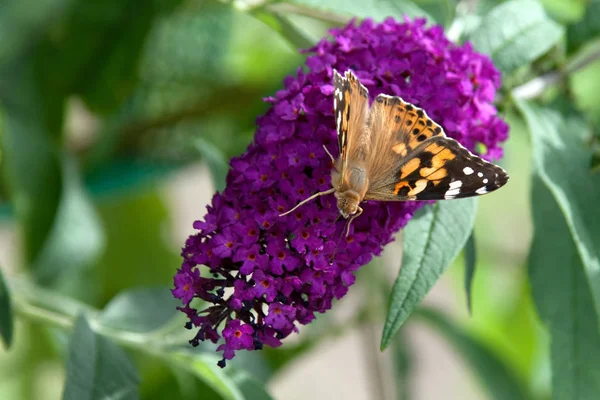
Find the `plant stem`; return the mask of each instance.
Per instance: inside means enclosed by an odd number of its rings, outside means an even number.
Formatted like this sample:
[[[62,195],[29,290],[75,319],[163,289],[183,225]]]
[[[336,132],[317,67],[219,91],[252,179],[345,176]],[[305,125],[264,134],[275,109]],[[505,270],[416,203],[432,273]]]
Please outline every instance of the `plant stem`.
[[[548,88],[563,80],[564,78],[573,73],[584,68],[593,62],[600,58],[600,47],[583,58],[576,58],[567,65],[564,69],[565,70],[553,71],[535,78],[521,85],[514,88],[511,93],[512,97],[525,100],[535,98],[539,96]]]
[[[98,334],[109,338],[122,346],[141,351],[145,353],[157,355],[161,354],[165,346],[152,332],[148,334],[118,330],[101,325],[98,321],[99,311],[68,297],[59,295],[53,292],[44,289],[22,279],[14,279],[9,282],[11,287],[19,290],[12,290],[13,294],[13,309],[15,313],[24,319],[65,330],[69,330],[73,328],[76,316],[84,312],[89,321],[91,329]],[[46,304],[52,304],[58,309],[52,309],[42,306]]]
[[[322,9],[318,9],[286,3],[274,3],[266,7],[270,12],[284,13],[282,14],[289,13],[304,16],[317,20],[330,23],[339,24],[345,24],[350,21],[351,17],[327,11]]]

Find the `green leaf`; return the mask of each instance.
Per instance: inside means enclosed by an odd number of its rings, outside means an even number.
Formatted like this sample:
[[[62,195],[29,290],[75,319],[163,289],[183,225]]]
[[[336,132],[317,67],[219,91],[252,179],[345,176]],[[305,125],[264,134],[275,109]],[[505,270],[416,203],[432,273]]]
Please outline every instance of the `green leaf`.
[[[231,5],[218,2],[200,2],[200,4],[191,5],[159,21],[152,29],[147,40],[147,45],[144,50],[141,63],[142,79],[145,85],[155,85],[159,83],[177,84],[189,87],[195,83],[204,82],[225,81],[229,78],[226,69],[222,67],[228,51],[235,14],[235,10]]]
[[[93,205],[80,180],[76,161],[66,155],[63,160],[62,173],[62,192],[54,223],[42,248],[33,263],[33,269],[39,283],[50,284],[60,279],[63,274],[70,274],[75,270],[79,270],[92,266],[97,260],[104,248],[105,241],[104,232],[99,218]]]
[[[304,49],[312,47],[315,44],[315,40],[296,26],[295,24],[291,22],[289,18],[282,13],[276,12],[277,11],[266,12],[260,9],[252,13],[257,19],[263,22],[277,32],[291,44],[295,49]]]
[[[17,60],[27,52],[35,41],[43,33],[46,26],[61,16],[71,1],[69,0],[3,0],[0,15],[0,37],[4,39],[0,41],[0,71],[7,65]]]
[[[211,177],[217,191],[221,191],[224,190],[226,182],[226,177],[229,170],[229,165],[226,160],[224,153],[217,147],[208,141],[201,138],[196,138],[194,141],[194,145],[200,154],[203,160],[207,165],[211,173]]]
[[[60,35],[49,32],[37,50],[36,55],[39,72],[45,78],[39,82],[44,89],[48,103],[57,94],[64,96],[73,93],[79,94],[94,111],[105,114],[110,114],[128,97],[139,81],[139,66],[142,53],[149,33],[157,16],[169,11],[181,1],[177,0],[139,2],[135,0],[87,0],[89,1],[71,1],[69,11],[54,29],[60,29]]]
[[[434,21],[436,21],[446,27],[449,27],[453,22],[455,18],[457,6],[457,0],[414,0],[414,4],[432,17]]]
[[[3,103],[3,127],[1,136],[3,169],[10,193],[10,200],[20,225],[24,248],[24,262],[29,266],[39,254],[53,225],[62,190],[61,171],[61,164],[54,132],[48,130],[44,116],[44,108],[39,99],[39,93],[34,84],[33,73],[28,66],[22,65],[23,70],[15,69],[5,82],[6,86],[0,92],[0,98]]]
[[[561,209],[582,261],[594,301],[596,311],[600,313],[600,246],[600,208],[598,204],[600,197],[600,175],[590,173],[589,168],[592,156],[591,148],[585,146],[585,136],[588,132],[584,121],[577,117],[562,118],[560,113],[550,108],[545,108],[517,99],[516,103],[526,120],[532,139],[534,169],[552,194]]]
[[[383,350],[401,326],[456,257],[464,246],[473,228],[475,219],[476,199],[470,198],[457,200],[437,202],[432,206],[423,209],[423,214],[417,219],[410,222],[405,229],[403,236],[404,243],[403,248],[402,265],[390,296],[389,309],[384,326],[381,344]]]
[[[139,399],[138,388],[139,380],[137,371],[123,350],[103,336],[98,335],[93,332],[83,314],[76,321],[69,349],[69,354],[66,367],[66,382],[63,396],[63,400],[78,400]]]
[[[132,287],[165,285],[166,282],[172,282],[175,266],[181,265],[181,258],[163,238],[171,236],[168,210],[155,185],[147,186],[101,203],[99,209],[106,229],[107,243],[106,250],[98,264],[97,273],[94,277],[92,290],[102,290],[101,301],[107,302],[124,290]]]
[[[567,44],[569,52],[572,52],[588,41],[592,39],[600,36],[600,24],[598,24],[600,17],[600,0],[590,0],[583,15],[583,19],[575,24],[567,26]]]
[[[467,307],[469,314],[473,313],[472,312],[472,284],[473,280],[476,270],[476,245],[474,233],[472,231],[465,245],[465,274],[464,279]]]
[[[407,0],[366,0],[359,2],[355,1],[333,0],[329,1],[317,0],[290,0],[287,3],[308,8],[316,11],[313,17],[320,18],[318,14],[319,12],[323,13],[344,14],[354,17],[365,18],[371,18],[378,23],[388,17],[402,18],[404,14],[411,17],[426,17],[429,23],[436,23],[435,19],[430,15],[412,2]],[[309,12],[304,12],[303,15],[313,15]]]
[[[560,40],[564,30],[561,26],[547,17],[541,4],[533,0],[513,0],[501,4],[492,9],[483,19],[478,28],[472,32],[468,39],[472,42],[475,49],[491,56],[496,66],[503,72],[507,73],[536,59],[544,54]]]
[[[539,174],[535,174],[533,179],[531,200],[534,225],[534,235],[529,258],[529,274],[533,297],[540,316],[547,326],[551,336],[551,347],[553,399],[557,400],[586,399],[597,399],[600,392],[600,337],[597,313],[594,307],[594,300],[585,274],[581,256],[573,239],[569,234],[569,228],[562,210],[554,195]]]
[[[265,389],[263,385],[251,377],[247,372],[232,365],[228,365],[223,369],[219,368],[216,363],[220,359],[213,354],[195,354],[187,352],[171,355],[173,368],[183,369],[194,374],[199,379],[220,395],[223,400],[271,400],[272,398]]]
[[[411,383],[413,376],[414,355],[412,348],[408,342],[405,334],[405,330],[401,329],[396,336],[396,337],[391,346],[392,348],[392,359],[394,366],[395,385],[398,393],[398,398],[404,400],[408,400],[412,398],[411,391]]]
[[[502,360],[483,344],[460,329],[442,314],[432,309],[421,309],[415,315],[422,318],[446,338],[468,363],[482,385],[486,389],[490,399],[499,400],[516,400],[529,398],[514,372],[510,370]]]
[[[11,302],[10,293],[7,286],[1,269],[0,270],[0,335],[2,338],[7,349],[11,347],[12,342],[13,332],[13,319]]]
[[[591,0],[539,0],[550,17],[563,25],[566,25],[578,22],[583,18],[588,4]]]
[[[135,332],[146,333],[157,329],[163,326],[176,315],[176,307],[181,303],[174,299],[170,291],[167,287],[145,287],[141,288],[129,289],[117,295],[104,309],[100,315],[98,322],[105,326],[117,329]]]

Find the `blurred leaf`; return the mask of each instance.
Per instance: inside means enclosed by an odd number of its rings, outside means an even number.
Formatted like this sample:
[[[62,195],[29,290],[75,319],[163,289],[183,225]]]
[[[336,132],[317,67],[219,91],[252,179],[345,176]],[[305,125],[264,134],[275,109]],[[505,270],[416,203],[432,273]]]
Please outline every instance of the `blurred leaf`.
[[[567,29],[567,43],[568,51],[572,52],[591,39],[600,36],[600,24],[598,24],[600,17],[600,0],[590,0],[588,3],[582,20],[573,25],[569,25]]]
[[[110,157],[117,149],[135,142],[145,133],[154,129],[173,126],[185,119],[214,113],[213,96],[215,91],[223,91],[223,84],[231,82],[231,76],[224,59],[227,55],[231,38],[231,34],[237,15],[231,5],[211,1],[191,4],[157,20],[148,34],[139,64],[140,80],[134,90],[130,92],[120,108],[113,113],[102,128],[103,140],[94,148],[92,158],[94,164]],[[241,94],[236,92],[236,96],[225,95],[228,107],[232,107],[231,102],[243,101],[246,106],[248,100]]]
[[[2,143],[3,170],[10,193],[10,199],[19,222],[23,239],[25,264],[29,266],[39,254],[54,223],[62,189],[61,166],[57,141],[59,133],[48,130],[38,90],[35,86],[31,68],[25,65],[15,71],[6,82],[5,91],[0,90],[0,98],[4,107],[3,120],[4,124],[1,137]]]
[[[177,83],[188,86],[201,82],[227,81],[228,73],[223,64],[223,60],[227,53],[231,37],[233,17],[235,10],[230,4],[225,4],[215,1],[206,1],[183,8],[167,18],[161,19],[152,30],[148,38],[141,65],[143,83],[153,85],[164,83],[171,85]]]
[[[414,4],[432,17],[434,21],[436,21],[446,27],[449,27],[453,22],[455,18],[457,5],[457,0],[414,0]]]
[[[306,32],[304,32],[291,22],[288,17],[276,11],[266,12],[261,9],[252,13],[256,18],[263,22],[277,32],[291,44],[295,49],[305,49],[314,46],[315,42]]]
[[[371,18],[378,23],[388,17],[393,17],[400,19],[405,15],[412,17],[426,17],[429,23],[436,23],[434,18],[412,2],[408,0],[366,0],[359,2],[355,1],[333,0],[328,1],[316,0],[290,0],[285,3],[287,3],[315,10],[313,13],[307,12],[303,12],[304,15],[310,15],[316,18],[322,18],[327,19],[326,13],[319,16],[320,12],[339,14],[345,14],[353,17],[366,18]],[[291,7],[289,11],[294,12]]]
[[[568,77],[569,88],[567,89],[578,109],[585,113],[590,122],[600,126],[600,57],[600,39],[591,44],[582,46],[581,50],[574,56],[571,65],[585,65],[585,67],[572,72]]]
[[[1,268],[0,270],[0,335],[7,349],[11,347],[13,334],[13,319],[11,302],[10,293],[7,286]]]
[[[600,338],[597,313],[594,307],[594,302],[581,260],[581,255],[569,233],[569,227],[559,204],[544,180],[536,173],[533,179],[531,201],[535,231],[529,258],[529,273],[533,296],[540,316],[547,326],[551,336],[551,346],[553,399],[559,400],[584,399],[597,399],[600,392]]]
[[[139,288],[129,289],[118,294],[114,299],[109,302],[100,315],[99,322],[104,326],[112,328],[134,332],[147,333],[161,327],[171,320],[177,313],[176,307],[181,304],[173,297],[168,287],[145,287]]]
[[[465,274],[464,279],[467,307],[469,314],[473,313],[472,312],[472,284],[473,280],[476,270],[476,246],[474,232],[471,232],[465,246]]]
[[[0,77],[3,77],[2,71],[6,66],[20,59],[22,55],[35,45],[36,40],[44,31],[46,26],[61,16],[71,2],[71,0],[3,0],[0,12],[0,37],[3,38],[0,42]],[[0,89],[5,82],[0,81]]]
[[[251,378],[249,374],[233,365],[229,365],[222,369],[217,366],[218,357],[213,354],[194,354],[189,353],[181,353],[171,356],[174,361],[173,366],[176,368],[183,368],[191,372],[199,379],[209,386],[225,400],[269,400],[273,398],[268,394],[263,385]]]
[[[168,245],[166,239],[171,237],[169,216],[168,211],[155,185],[148,186],[103,202],[99,209],[106,229],[107,239],[107,247],[95,271],[95,276],[89,280],[94,284],[94,289],[103,291],[102,301],[108,301],[122,291],[131,287],[165,285],[171,285],[176,266],[180,265],[181,259]]]
[[[211,143],[201,138],[196,138],[194,143],[203,160],[207,165],[210,170],[213,183],[217,191],[221,191],[224,190],[226,182],[226,177],[229,169],[229,165],[226,160],[225,156],[222,151]]]
[[[532,140],[534,169],[552,194],[562,211],[583,263],[594,301],[596,312],[600,312],[600,275],[600,215],[600,175],[590,174],[589,167],[592,155],[591,149],[584,144],[587,127],[584,121],[572,115],[565,119],[555,110],[538,106],[518,99],[516,103],[528,124]]]
[[[138,390],[139,378],[135,368],[128,358],[126,353],[119,347],[104,337],[96,334],[92,331],[85,317],[81,315],[76,321],[70,346],[66,369],[66,381],[63,400],[76,400],[135,399],[139,398]]]
[[[516,400],[529,398],[518,378],[507,366],[504,362],[500,359],[489,349],[481,343],[467,334],[454,324],[442,314],[432,309],[420,309],[415,315],[423,319],[448,340],[462,357],[466,360],[491,399],[498,400]]]
[[[386,348],[392,338],[404,322],[463,248],[473,228],[475,219],[476,199],[471,198],[451,201],[441,201],[422,209],[420,218],[410,221],[404,231],[402,264],[390,296],[389,308],[382,335],[381,348]]]
[[[413,371],[414,357],[412,349],[406,338],[405,332],[401,328],[398,332],[395,339],[392,344],[392,358],[394,366],[395,378],[395,384],[398,395],[397,397],[402,400],[409,400],[413,397],[411,394],[411,381],[413,377]]]
[[[89,267],[96,262],[104,247],[105,239],[102,226],[93,204],[81,184],[75,160],[65,155],[63,159],[62,173],[63,180],[61,197],[54,223],[44,244],[33,264],[33,269],[38,282],[48,285],[60,279],[63,274],[69,274],[76,270]]]
[[[558,22],[564,25],[577,22],[583,18],[585,12],[586,6],[591,0],[540,0],[541,4],[543,5],[549,16]]]
[[[39,76],[44,76],[40,83],[44,90],[48,102],[53,98],[74,93],[82,96],[90,108],[97,112],[105,114],[113,112],[130,94],[138,82],[140,58],[149,32],[156,17],[162,13],[170,11],[181,0],[151,1],[139,2],[135,0],[78,0],[72,2],[68,13],[56,29],[60,34],[50,32],[37,51],[37,63]]]
[[[476,50],[490,55],[496,66],[503,72],[507,73],[536,59],[545,53],[560,40],[564,28],[546,16],[543,7],[535,0],[513,0],[501,4],[495,7],[485,16],[477,29],[473,31],[469,38]]]

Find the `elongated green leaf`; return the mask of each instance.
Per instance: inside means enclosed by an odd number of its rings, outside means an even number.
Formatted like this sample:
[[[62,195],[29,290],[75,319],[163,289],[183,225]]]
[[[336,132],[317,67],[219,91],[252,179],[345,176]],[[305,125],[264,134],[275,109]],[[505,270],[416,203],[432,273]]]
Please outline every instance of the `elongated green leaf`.
[[[261,9],[253,13],[255,17],[269,26],[277,32],[289,42],[293,46],[297,49],[304,49],[312,47],[315,44],[315,40],[310,37],[306,32],[304,32],[291,22],[288,17],[276,11],[270,12],[266,12]]]
[[[2,153],[3,168],[10,192],[11,203],[20,224],[25,254],[25,262],[29,265],[39,254],[53,225],[62,190],[60,158],[55,140],[56,133],[49,131],[44,116],[44,108],[39,99],[39,93],[34,84],[33,74],[30,66],[22,65],[22,69],[16,68],[6,78],[0,91],[0,100],[3,106]]]
[[[405,400],[409,400],[413,397],[411,394],[411,383],[413,372],[413,366],[414,360],[413,349],[407,341],[403,330],[401,328],[392,344],[392,358],[394,366],[395,378],[395,384],[399,399]]]
[[[218,191],[222,191],[225,187],[227,174],[229,169],[229,165],[222,151],[210,142],[201,138],[196,138],[194,141],[196,148],[207,165],[210,170],[213,183]]]
[[[78,174],[76,161],[71,158],[64,157],[62,170],[63,180],[61,197],[54,223],[45,243],[35,260],[33,266],[38,281],[44,284],[49,284],[59,279],[63,274],[67,274],[75,270],[91,266],[97,259],[104,247],[105,239],[101,223],[88,195],[84,190]]]
[[[6,65],[19,59],[23,54],[29,50],[31,46],[43,32],[46,26],[61,16],[61,15],[68,7],[70,0],[3,0],[0,15],[0,37],[4,38],[0,42],[0,73]]]
[[[581,258],[594,301],[596,311],[600,313],[600,239],[600,175],[590,173],[589,168],[593,152],[583,143],[586,132],[586,126],[583,121],[575,117],[563,119],[559,112],[523,101],[516,102],[525,118],[532,137],[534,169],[547,187],[563,212],[567,225],[576,245]]]
[[[105,308],[100,316],[99,321],[102,325],[118,329],[136,332],[146,333],[159,328],[173,318],[176,312],[176,307],[180,302],[174,299],[170,291],[167,287],[146,287],[140,288],[130,289],[117,295]]]
[[[192,373],[217,393],[225,400],[271,400],[272,398],[265,389],[264,386],[254,379],[246,372],[235,367],[235,365],[229,365],[223,369],[219,368],[216,363],[220,359],[213,354],[194,354],[188,352],[172,355],[173,365],[174,368],[183,369]]]
[[[404,230],[404,240],[402,266],[391,293],[389,307],[382,335],[381,348],[387,347],[389,341],[458,254],[464,246],[473,228],[476,206],[476,199],[471,198],[449,201],[442,201],[424,209],[424,214],[419,218],[410,222]]]
[[[539,175],[534,175],[532,187],[532,210],[534,222],[534,236],[529,259],[529,273],[533,297],[540,315],[547,326],[551,336],[551,348],[553,399],[558,400],[588,400],[597,399],[600,392],[600,335],[598,331],[598,319],[590,286],[586,278],[580,252],[569,233],[569,228],[562,210],[553,194]]]
[[[516,375],[508,368],[506,364],[484,345],[463,331],[440,313],[431,309],[423,309],[418,311],[415,315],[422,318],[431,325],[452,344],[461,356],[470,364],[471,368],[489,395],[489,399],[500,400],[512,400],[527,399],[528,396],[523,388]]]
[[[133,0],[93,0],[91,1],[71,1],[69,10],[54,30],[60,29],[61,35],[47,34],[37,50],[36,55],[39,72],[45,78],[38,83],[44,90],[48,102],[58,94],[65,96],[71,93],[79,94],[93,110],[105,114],[110,114],[129,96],[138,81],[140,57],[149,32],[156,17],[162,13],[170,11],[181,0],[167,0],[156,2],[140,2]]]
[[[435,19],[434,20],[446,27],[448,27],[455,19],[458,0],[414,0],[413,3]]]
[[[475,48],[479,51],[490,55],[499,69],[504,72],[509,72],[536,59],[545,53],[558,42],[563,34],[563,28],[558,24],[547,17],[541,4],[534,0],[513,0],[501,4],[492,9],[483,19],[478,28],[472,32],[468,39],[472,42]]]
[[[63,400],[91,400],[122,399],[127,400],[139,398],[138,387],[139,380],[137,371],[122,349],[107,339],[93,332],[84,316],[80,316],[76,321],[70,345],[66,371],[67,375],[65,389],[63,395]]]
[[[11,302],[10,295],[9,291],[7,286],[1,269],[0,270],[0,335],[7,349],[12,345],[13,330],[13,319]]]
[[[165,230],[168,223],[168,211],[156,188],[146,187],[146,190],[138,190],[119,197],[118,201],[105,201],[99,208],[106,228],[107,238],[107,248],[98,264],[103,267],[103,273],[94,281],[94,286],[103,288],[104,298],[108,300],[115,297],[126,288],[145,286],[159,286],[172,281],[175,266],[181,263],[180,257],[173,252],[164,239]],[[129,221],[125,225],[122,221]]]
[[[567,45],[570,52],[574,51],[586,42],[600,36],[600,24],[598,24],[600,17],[600,0],[590,0],[587,4],[583,19],[575,24],[568,26],[567,31]]]
[[[467,308],[470,315],[472,312],[472,284],[473,280],[476,270],[476,247],[474,232],[470,235],[465,246],[465,292],[466,294]]]
[[[194,83],[217,81],[228,79],[227,71],[223,67],[223,60],[227,53],[232,31],[232,23],[236,22],[235,17],[235,11],[230,4],[224,4],[220,2],[201,2],[188,8],[183,12],[175,13],[159,21],[153,28],[148,38],[141,62],[142,80],[147,86],[167,82],[171,85],[178,83],[188,87]]]
[[[388,17],[400,18],[404,15],[411,17],[426,17],[430,23],[435,23],[434,18],[412,2],[408,0],[366,0],[358,2],[354,1],[334,0],[330,1],[316,0],[291,0],[288,3],[310,8],[315,10],[315,17],[318,11],[334,13],[335,14],[345,14],[349,16],[363,18],[371,18],[375,21],[382,21]]]

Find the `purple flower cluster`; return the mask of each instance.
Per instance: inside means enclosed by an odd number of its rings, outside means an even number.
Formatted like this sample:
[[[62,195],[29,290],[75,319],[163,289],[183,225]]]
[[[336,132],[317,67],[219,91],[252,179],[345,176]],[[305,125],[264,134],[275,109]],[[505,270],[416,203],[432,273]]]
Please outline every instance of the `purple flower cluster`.
[[[324,196],[304,205],[289,215],[278,217],[313,193],[329,189],[332,162],[323,149],[324,144],[335,157],[338,151],[333,111],[332,70],[352,69],[373,97],[380,93],[398,95],[422,108],[454,138],[473,151],[477,143],[485,145],[487,158],[498,158],[503,154],[499,144],[507,138],[508,126],[497,115],[493,103],[495,91],[500,85],[500,75],[487,57],[474,52],[470,44],[455,46],[445,37],[441,27],[426,28],[424,19],[398,21],[389,19],[378,25],[367,19],[359,25],[352,22],[344,28],[331,30],[333,40],[324,39],[308,52],[307,73],[301,69],[284,80],[284,89],[267,99],[273,106],[259,119],[255,139],[244,154],[232,160],[225,191],[214,196],[204,219],[193,223],[197,233],[189,237],[182,251],[183,263],[174,280],[173,295],[183,301],[181,309],[189,317],[188,328],[199,328],[191,343],[195,345],[207,339],[215,343],[223,339],[217,350],[223,352],[222,366],[240,350],[260,349],[264,345],[275,347],[281,345],[281,340],[297,330],[296,324],[306,324],[331,307],[333,299],[341,299],[354,282],[354,272],[381,252],[396,231],[405,225],[419,206],[418,202],[366,202],[362,215],[354,221],[346,238],[344,219],[339,220],[334,195]]]

